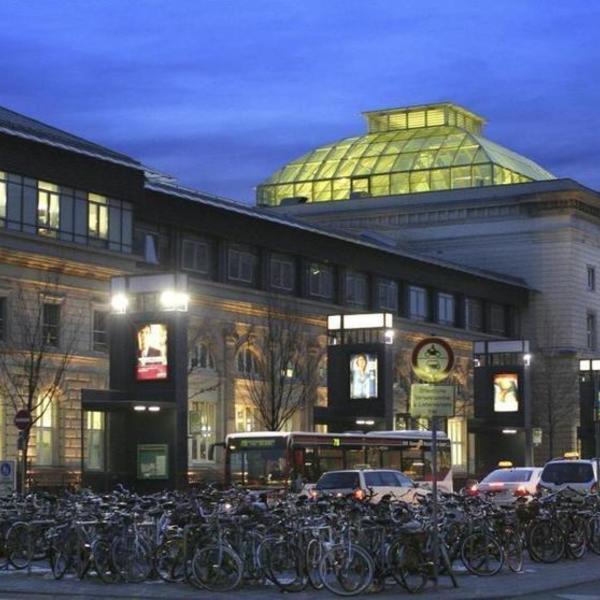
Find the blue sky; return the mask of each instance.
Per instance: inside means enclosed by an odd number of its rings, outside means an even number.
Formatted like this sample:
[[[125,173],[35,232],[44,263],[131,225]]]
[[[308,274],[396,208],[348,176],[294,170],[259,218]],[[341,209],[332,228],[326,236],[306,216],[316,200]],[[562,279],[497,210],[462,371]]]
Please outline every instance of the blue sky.
[[[193,0],[3,0],[0,4],[3,32],[0,41],[0,104],[128,154],[157,169],[175,175],[182,184],[246,202],[254,202],[254,186],[279,167],[316,146],[365,131],[360,111],[447,100],[457,102],[489,119],[485,136],[533,159],[558,176],[569,177],[600,190],[600,50],[600,2],[512,0],[415,0]]]

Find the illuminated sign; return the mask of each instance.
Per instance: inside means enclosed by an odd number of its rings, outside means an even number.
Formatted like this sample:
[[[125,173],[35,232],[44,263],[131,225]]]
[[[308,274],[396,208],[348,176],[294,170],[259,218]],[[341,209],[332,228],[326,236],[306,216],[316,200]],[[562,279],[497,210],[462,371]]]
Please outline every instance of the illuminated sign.
[[[138,327],[136,334],[137,349],[136,366],[136,377],[138,381],[162,380],[167,378],[168,365],[167,344],[167,325],[158,323],[146,323]]]
[[[494,412],[501,413],[518,412],[519,408],[519,385],[517,373],[497,373],[493,375],[494,395]]]
[[[259,439],[249,438],[239,440],[240,448],[246,449],[253,448],[270,448],[275,447],[276,443],[276,438],[264,439]]]
[[[139,444],[137,447],[138,469],[138,479],[168,479],[169,474],[168,467],[168,448],[167,444]]]
[[[423,380],[432,383],[440,382],[447,378],[454,364],[454,354],[448,343],[441,339],[437,338],[426,338],[417,344],[413,351],[411,360],[412,368],[416,375]]]
[[[393,317],[392,313],[367,313],[363,314],[337,315],[328,315],[328,330],[345,330],[366,329],[389,328],[393,328]]]
[[[371,353],[359,353],[350,355],[350,399],[363,399],[376,398],[377,394],[378,380],[377,381],[378,359],[377,354]]]

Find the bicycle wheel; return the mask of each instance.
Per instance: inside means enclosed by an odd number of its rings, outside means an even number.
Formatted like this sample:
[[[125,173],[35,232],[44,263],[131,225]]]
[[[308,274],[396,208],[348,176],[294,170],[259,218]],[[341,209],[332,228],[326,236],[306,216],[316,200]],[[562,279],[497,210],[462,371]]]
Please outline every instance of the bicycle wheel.
[[[167,582],[179,582],[185,580],[185,567],[183,539],[170,539],[160,544],[155,552],[154,559],[154,567],[161,579]]]
[[[91,547],[86,543],[80,543],[75,548],[73,564],[74,564],[76,574],[79,579],[83,579],[89,570],[91,563]]]
[[[302,554],[296,545],[284,539],[280,539],[265,546],[266,562],[264,566],[272,581],[283,591],[291,592],[304,590],[308,582],[308,577],[305,573]]]
[[[70,567],[72,562],[72,556],[69,550],[62,544],[53,544],[50,549],[50,557],[49,555],[50,564],[53,576],[56,580],[62,579]]]
[[[461,548],[461,557],[465,566],[471,573],[481,576],[490,576],[494,575],[500,571],[504,562],[504,554],[501,546],[493,536],[483,532],[476,532],[467,536],[463,541]]]
[[[401,539],[392,543],[388,550],[387,561],[392,576],[396,582],[408,591],[412,593],[420,592],[426,585],[428,579],[428,575],[426,567],[427,562],[420,544],[417,540],[405,540]]]
[[[194,578],[205,588],[211,591],[230,591],[238,587],[241,581],[243,573],[243,568],[241,560],[235,552],[226,546],[218,546],[208,546],[198,549],[193,556],[191,567]]]
[[[511,528],[504,531],[504,542],[503,544],[506,561],[510,570],[514,572],[522,572],[524,562],[523,549],[523,545],[521,537],[518,532]]]
[[[372,559],[366,550],[354,544],[345,543],[335,545],[326,551],[322,557],[319,567],[320,578],[326,588],[333,593],[342,596],[349,596],[361,594],[368,588],[373,579],[374,567]]]
[[[323,553],[323,547],[321,541],[316,538],[311,538],[306,547],[306,555],[305,560],[306,570],[309,582],[313,589],[318,590],[322,589],[324,585],[320,577],[319,566]]]
[[[583,518],[575,514],[574,514],[569,516],[569,517],[565,524],[565,532],[566,550],[569,557],[575,559],[579,559],[584,556],[586,549],[586,526]]]
[[[10,564],[16,569],[24,569],[30,564],[30,558],[29,527],[24,523],[15,523],[8,531],[6,539],[6,550]]]
[[[149,542],[142,535],[127,534],[117,538],[112,542],[111,553],[112,561],[118,573],[126,582],[135,583],[140,583],[147,579],[152,570],[152,554]]]
[[[588,519],[586,529],[587,544],[590,550],[596,554],[600,554],[600,515],[593,515]]]
[[[545,520],[534,524],[529,531],[528,540],[528,549],[532,559],[546,563],[553,563],[558,561],[563,555],[565,551],[565,542],[563,534],[558,524],[553,521]]]
[[[99,578],[105,583],[114,583],[119,579],[119,575],[112,561],[111,554],[111,545],[105,540],[101,539],[93,542],[92,547],[92,552],[94,568]]]

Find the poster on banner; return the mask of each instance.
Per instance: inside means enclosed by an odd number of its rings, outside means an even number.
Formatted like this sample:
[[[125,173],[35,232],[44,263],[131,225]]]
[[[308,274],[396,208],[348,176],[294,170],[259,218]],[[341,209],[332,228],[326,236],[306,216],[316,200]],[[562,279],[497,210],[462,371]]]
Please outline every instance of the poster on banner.
[[[16,460],[2,460],[0,463],[0,497],[4,497],[12,495],[16,490]]]
[[[453,385],[441,385],[416,383],[411,385],[411,395],[410,410],[411,416],[424,418],[441,417],[450,417],[454,416],[454,407],[455,389]]]
[[[136,376],[138,381],[144,381],[166,379],[168,366],[167,345],[167,326],[162,323],[146,323],[139,326],[137,330],[137,353]]]

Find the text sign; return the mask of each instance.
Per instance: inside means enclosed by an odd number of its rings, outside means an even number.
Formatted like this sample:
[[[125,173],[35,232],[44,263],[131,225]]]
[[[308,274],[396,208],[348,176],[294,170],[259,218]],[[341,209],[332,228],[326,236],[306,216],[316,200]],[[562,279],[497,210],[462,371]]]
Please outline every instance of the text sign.
[[[3,497],[12,495],[16,489],[16,461],[12,460],[4,460],[0,462],[0,497]]]
[[[423,384],[416,383],[411,385],[411,416],[427,418],[436,417],[450,417],[454,416],[454,398],[455,388],[451,385],[445,385]]]

